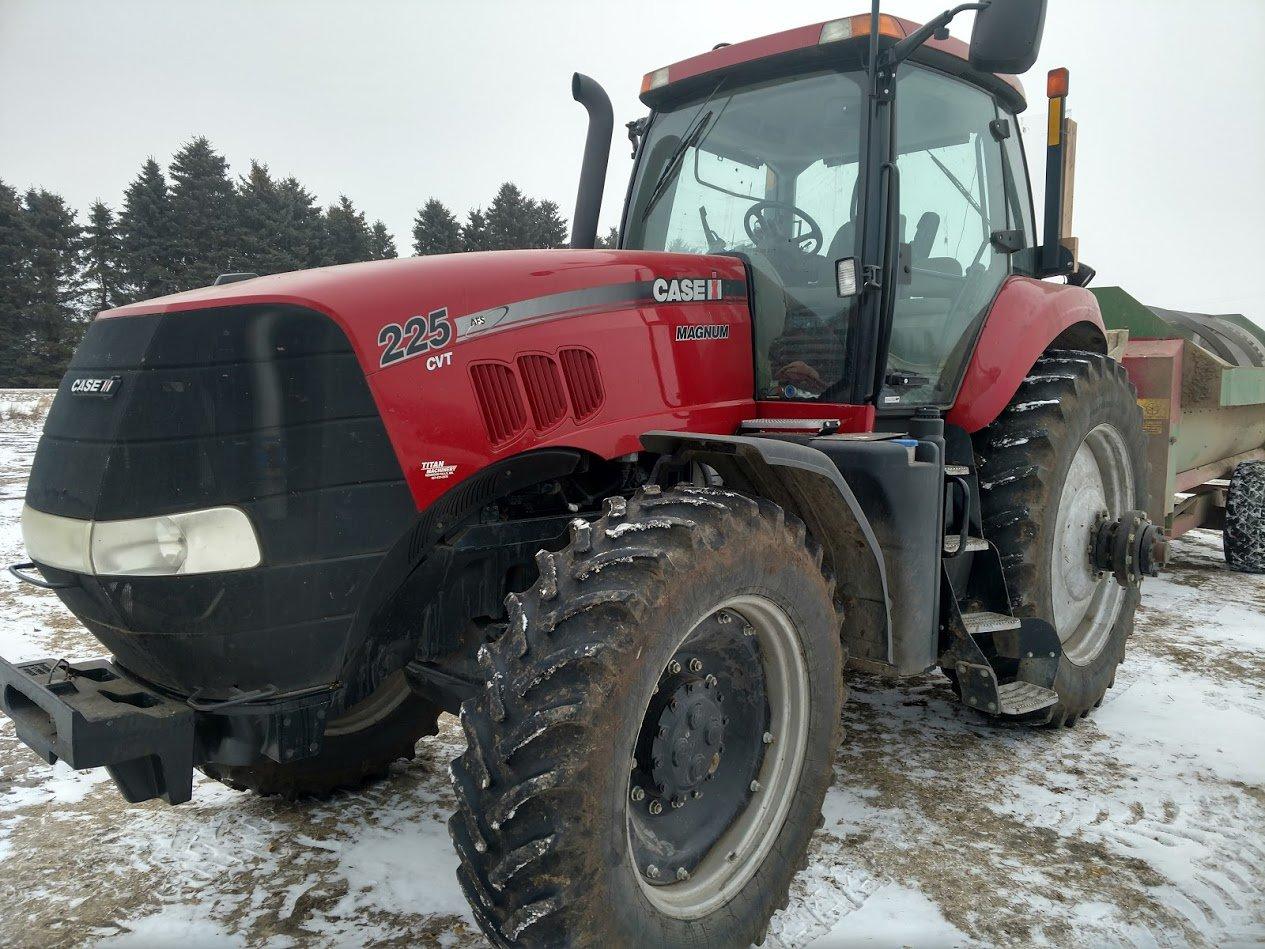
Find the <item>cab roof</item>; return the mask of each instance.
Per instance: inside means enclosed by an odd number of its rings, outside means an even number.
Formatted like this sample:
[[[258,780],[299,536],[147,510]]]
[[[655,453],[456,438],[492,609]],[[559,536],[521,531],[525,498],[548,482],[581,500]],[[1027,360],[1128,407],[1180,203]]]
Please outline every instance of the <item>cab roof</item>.
[[[722,44],[705,53],[682,60],[647,74],[643,80],[640,99],[653,109],[670,100],[689,96],[712,80],[726,75],[760,71],[760,67],[775,68],[784,64],[790,71],[800,61],[806,68],[833,58],[850,46],[853,51],[868,48],[871,19],[870,13],[812,24],[732,44]],[[943,40],[931,38],[911,57],[914,61],[940,68],[985,86],[1002,95],[1017,112],[1027,108],[1022,83],[1016,76],[992,74],[973,69],[969,64],[969,44],[950,36]],[[887,14],[879,14],[880,44],[890,46],[919,29],[921,24]]]

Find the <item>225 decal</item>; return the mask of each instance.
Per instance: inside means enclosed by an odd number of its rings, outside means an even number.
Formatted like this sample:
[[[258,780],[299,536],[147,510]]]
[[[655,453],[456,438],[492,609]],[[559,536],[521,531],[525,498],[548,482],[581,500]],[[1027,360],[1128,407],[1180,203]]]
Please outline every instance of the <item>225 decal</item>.
[[[444,307],[431,312],[424,317],[420,315],[411,317],[402,324],[390,323],[383,326],[378,335],[377,344],[384,347],[380,356],[380,368],[447,346],[452,341],[454,332],[448,316],[448,309]]]

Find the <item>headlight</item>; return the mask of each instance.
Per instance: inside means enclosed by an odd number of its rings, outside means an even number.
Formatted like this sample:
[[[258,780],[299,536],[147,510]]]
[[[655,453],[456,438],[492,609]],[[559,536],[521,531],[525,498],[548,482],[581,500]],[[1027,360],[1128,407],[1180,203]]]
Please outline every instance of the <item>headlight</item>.
[[[29,556],[38,563],[74,572],[111,576],[159,576],[192,574],[246,569],[259,565],[262,559],[257,537],[248,516],[239,508],[221,507],[154,517],[109,521],[89,521],[52,515],[24,506],[21,519],[23,536]]]

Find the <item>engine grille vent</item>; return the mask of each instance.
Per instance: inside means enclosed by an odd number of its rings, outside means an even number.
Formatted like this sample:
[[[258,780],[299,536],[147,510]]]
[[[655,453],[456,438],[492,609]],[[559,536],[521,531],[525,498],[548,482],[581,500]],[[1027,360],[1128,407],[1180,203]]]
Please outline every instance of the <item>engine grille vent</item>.
[[[527,396],[536,430],[549,429],[563,419],[567,412],[567,402],[557,365],[551,357],[537,354],[523,354],[517,358],[518,368]]]
[[[596,358],[587,350],[575,348],[565,348],[558,353],[570,398],[575,420],[582,421],[594,415],[604,402],[604,391]]]
[[[527,418],[519,388],[513,369],[502,363],[475,363],[470,366],[470,372],[479,406],[488,436],[493,446],[500,446],[512,440],[524,430]]]

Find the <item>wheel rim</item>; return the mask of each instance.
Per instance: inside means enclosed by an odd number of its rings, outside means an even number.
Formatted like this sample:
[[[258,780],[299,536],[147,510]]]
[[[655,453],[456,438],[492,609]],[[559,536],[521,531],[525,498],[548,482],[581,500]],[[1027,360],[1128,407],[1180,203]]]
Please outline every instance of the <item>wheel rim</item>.
[[[1103,422],[1088,433],[1073,457],[1059,500],[1055,525],[1051,588],[1054,623],[1067,658],[1080,666],[1089,663],[1102,651],[1119,616],[1125,596],[1125,589],[1093,567],[1089,554],[1092,531],[1103,513],[1110,519],[1134,508],[1134,489],[1129,451],[1119,430]]]
[[[400,671],[388,677],[368,696],[340,716],[329,721],[324,732],[326,738],[335,737],[361,731],[374,725],[383,720],[398,708],[410,694],[410,688],[404,673]]]
[[[732,597],[696,623],[684,637],[647,707],[632,776],[629,781],[628,818],[629,857],[644,894],[659,911],[679,919],[703,917],[731,899],[755,874],[779,836],[794,797],[805,757],[808,733],[808,676],[798,633],[784,609],[758,594]],[[679,749],[690,740],[680,737],[690,720],[675,720],[673,708],[655,704],[665,685],[674,683],[673,663],[682,663],[677,676],[686,675],[693,661],[698,674],[712,678],[726,716],[725,732],[708,777],[698,784],[702,799],[688,799],[675,809],[653,785],[648,794],[639,794],[659,775],[669,784],[674,777],[654,771],[645,757],[657,738],[661,752],[665,737],[674,738]],[[673,692],[692,705],[676,705],[682,715],[709,708],[710,692]],[[686,783],[697,776],[677,767],[675,776]],[[719,815],[720,825],[714,833],[708,829]],[[661,812],[652,813],[653,801],[660,801]],[[744,651],[758,660],[744,662]],[[672,735],[659,731],[665,721]],[[687,830],[673,831],[672,821]],[[705,671],[715,661],[716,673]],[[729,821],[727,807],[737,812]]]

